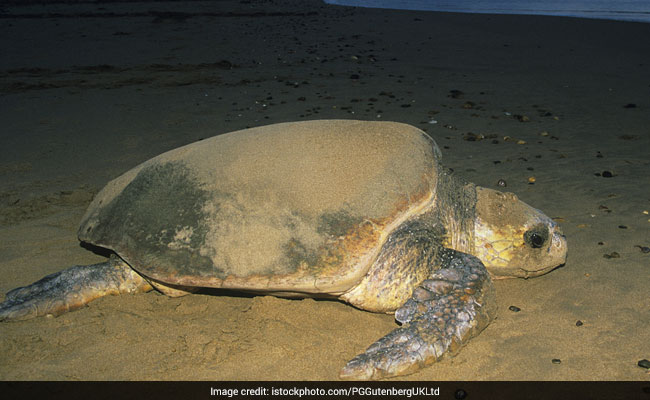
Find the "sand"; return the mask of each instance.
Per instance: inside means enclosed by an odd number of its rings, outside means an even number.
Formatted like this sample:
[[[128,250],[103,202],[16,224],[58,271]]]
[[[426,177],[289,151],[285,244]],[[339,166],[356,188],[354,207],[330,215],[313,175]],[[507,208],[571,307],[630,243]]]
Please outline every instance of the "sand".
[[[5,5],[0,24],[0,140],[0,289],[2,293],[70,265],[100,262],[106,257],[83,248],[76,239],[77,225],[93,195],[108,181],[158,153],[207,137],[247,127],[292,120],[347,118],[406,122],[426,130],[440,145],[446,165],[474,183],[494,189],[501,178],[509,190],[560,222],[569,242],[567,264],[543,277],[497,281],[499,317],[454,358],[448,358],[407,378],[419,380],[648,380],[649,374],[636,363],[650,357],[650,254],[641,251],[650,244],[650,24],[533,16],[501,16],[358,9],[323,5],[317,2],[218,1],[186,3],[74,3],[27,6]],[[396,326],[392,316],[365,312],[335,301],[201,295],[174,298],[152,293],[98,299],[85,308],[59,317],[0,324],[0,378],[6,380],[334,380],[345,362]]]

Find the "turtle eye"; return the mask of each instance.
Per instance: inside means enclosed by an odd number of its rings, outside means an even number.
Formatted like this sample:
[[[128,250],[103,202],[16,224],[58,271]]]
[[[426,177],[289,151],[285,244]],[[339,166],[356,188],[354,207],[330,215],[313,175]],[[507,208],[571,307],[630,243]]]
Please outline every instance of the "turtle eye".
[[[525,232],[524,235],[524,240],[526,244],[533,248],[541,248],[545,244],[549,237],[549,235],[547,227],[541,224],[540,224]]]

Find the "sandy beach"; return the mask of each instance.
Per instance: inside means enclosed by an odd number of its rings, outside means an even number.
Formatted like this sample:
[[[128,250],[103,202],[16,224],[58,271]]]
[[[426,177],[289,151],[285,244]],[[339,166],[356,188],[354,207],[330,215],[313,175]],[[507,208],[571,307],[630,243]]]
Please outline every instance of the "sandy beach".
[[[334,118],[406,122],[426,131],[442,148],[444,164],[469,181],[495,190],[503,179],[507,188],[560,223],[569,243],[567,264],[540,278],[497,280],[498,318],[458,354],[406,378],[422,380],[649,380],[650,374],[636,363],[650,355],[650,24],[540,16],[483,15],[363,9],[325,5],[317,1],[237,1],[110,3],[61,3],[0,6],[0,277],[0,294],[67,267],[104,261],[106,257],[82,247],[75,236],[79,221],[94,195],[110,180],[159,153],[208,137],[248,127],[287,121]],[[154,293],[104,297],[82,309],[59,317],[0,324],[0,380],[336,380],[343,364],[397,326],[392,315],[367,313],[337,301],[244,296],[200,295],[172,298]]]

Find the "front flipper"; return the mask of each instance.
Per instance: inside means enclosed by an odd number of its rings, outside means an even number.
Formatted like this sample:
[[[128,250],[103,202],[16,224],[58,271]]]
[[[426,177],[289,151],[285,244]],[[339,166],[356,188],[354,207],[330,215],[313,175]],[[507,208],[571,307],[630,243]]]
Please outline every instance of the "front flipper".
[[[491,278],[480,260],[471,255],[448,249],[442,249],[439,255],[441,268],[437,270],[414,290],[411,298],[395,312],[395,317],[402,325],[370,346],[366,351],[349,361],[339,374],[342,379],[376,379],[409,374],[440,359],[447,354],[454,354],[471,338],[483,330],[496,315],[494,292]]]
[[[151,285],[125,263],[117,257],[112,257],[108,262],[85,266],[75,266],[47,276],[28,286],[17,288],[7,293],[4,302],[0,304],[0,321],[12,321],[30,319],[38,316],[51,315],[56,316],[79,308],[97,298],[112,294],[144,292],[152,290]]]

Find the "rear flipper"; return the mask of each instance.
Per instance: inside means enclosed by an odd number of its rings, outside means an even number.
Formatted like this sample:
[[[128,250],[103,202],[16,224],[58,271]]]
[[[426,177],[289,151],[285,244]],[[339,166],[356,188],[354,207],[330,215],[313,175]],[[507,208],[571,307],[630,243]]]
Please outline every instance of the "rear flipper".
[[[366,351],[349,361],[339,374],[342,379],[373,379],[410,374],[423,367],[435,362],[447,354],[454,354],[470,339],[484,329],[496,315],[496,307],[493,287],[490,276],[479,259],[471,255],[444,248],[439,257],[441,267],[415,289],[410,299],[395,313],[395,317],[402,325],[370,346]]]
[[[10,321],[30,319],[38,316],[51,315],[56,316],[79,308],[97,298],[111,294],[145,292],[153,289],[144,279],[119,258],[111,257],[108,262],[85,266],[77,266],[49,275],[38,281],[28,286],[17,288],[7,293],[4,302],[0,304],[0,321]]]

